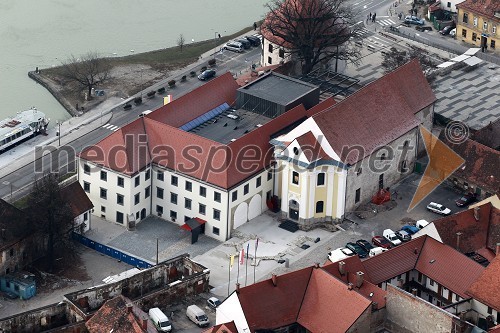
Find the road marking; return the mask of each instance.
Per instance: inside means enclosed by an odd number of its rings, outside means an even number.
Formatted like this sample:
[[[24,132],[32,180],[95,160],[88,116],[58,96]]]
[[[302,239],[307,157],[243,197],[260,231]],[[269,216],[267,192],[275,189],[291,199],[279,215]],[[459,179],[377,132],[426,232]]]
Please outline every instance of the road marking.
[[[102,127],[111,131],[115,131],[119,129],[119,127],[115,125],[109,124],[109,123],[102,126]]]
[[[393,25],[396,24],[395,22],[390,19],[385,19],[387,20],[383,20],[377,21],[377,23],[383,26]]]

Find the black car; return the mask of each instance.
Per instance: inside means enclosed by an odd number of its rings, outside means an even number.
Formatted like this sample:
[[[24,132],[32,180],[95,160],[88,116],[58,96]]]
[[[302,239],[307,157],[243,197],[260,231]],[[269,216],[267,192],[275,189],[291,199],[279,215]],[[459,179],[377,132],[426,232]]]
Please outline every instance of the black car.
[[[346,244],[346,246],[347,248],[357,254],[360,258],[364,258],[368,256],[368,252],[363,248],[357,244],[355,243],[350,242]]]
[[[462,197],[455,202],[458,207],[462,207],[470,204],[471,203],[476,201],[476,195],[472,193],[469,193],[462,196]]]
[[[375,247],[367,241],[362,239],[359,240],[357,240],[356,243],[357,244],[363,248],[368,252]]]
[[[253,46],[259,46],[261,43],[261,39],[259,37],[253,36],[246,36],[246,38],[252,45]]]
[[[422,31],[432,31],[432,27],[428,26],[423,26],[417,25],[415,28],[416,30],[424,32]]]
[[[440,32],[440,34],[444,35],[448,35],[454,27],[455,26],[447,26],[443,28]]]
[[[203,81],[206,80],[207,80],[215,76],[216,73],[215,70],[209,69],[201,73],[198,77],[198,79]]]
[[[251,46],[251,42],[248,40],[244,38],[240,38],[242,39],[237,39],[234,41],[239,42],[243,45],[244,49],[249,49]]]

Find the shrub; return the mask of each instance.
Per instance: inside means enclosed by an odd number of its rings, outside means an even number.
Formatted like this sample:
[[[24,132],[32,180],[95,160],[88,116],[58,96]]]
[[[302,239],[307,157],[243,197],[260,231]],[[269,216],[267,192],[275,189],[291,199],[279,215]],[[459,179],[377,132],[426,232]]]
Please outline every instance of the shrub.
[[[169,88],[170,87],[174,87],[176,82],[175,80],[172,80],[168,81]]]
[[[142,97],[138,96],[140,97],[136,97],[134,100],[134,103],[137,105],[142,103]]]
[[[162,87],[158,89],[157,92],[160,94],[165,92],[165,87]]]
[[[196,72],[195,71],[191,71],[190,74],[191,77],[195,77],[196,76]]]
[[[216,64],[216,60],[217,59],[213,58],[209,60],[208,63],[209,66],[214,66]]]
[[[184,75],[183,77],[182,75],[181,82],[185,82],[187,79],[186,75]]]
[[[204,72],[204,71],[208,69],[206,68],[208,67],[205,66],[201,67],[200,72]]]
[[[156,91],[152,90],[153,91],[149,91],[147,94],[147,96],[151,98],[154,97],[155,93],[156,95]]]
[[[128,103],[126,104],[122,107],[126,110],[128,110],[132,108],[132,105]]]

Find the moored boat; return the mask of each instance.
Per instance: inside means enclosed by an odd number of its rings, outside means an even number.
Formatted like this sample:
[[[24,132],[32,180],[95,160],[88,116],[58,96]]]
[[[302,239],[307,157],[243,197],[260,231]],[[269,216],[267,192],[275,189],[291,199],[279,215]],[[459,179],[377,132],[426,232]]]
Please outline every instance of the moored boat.
[[[39,111],[34,107],[28,110],[18,112],[15,117],[5,119],[0,122],[0,151],[3,151],[19,143],[40,133],[45,133],[50,120],[46,117],[44,113]]]

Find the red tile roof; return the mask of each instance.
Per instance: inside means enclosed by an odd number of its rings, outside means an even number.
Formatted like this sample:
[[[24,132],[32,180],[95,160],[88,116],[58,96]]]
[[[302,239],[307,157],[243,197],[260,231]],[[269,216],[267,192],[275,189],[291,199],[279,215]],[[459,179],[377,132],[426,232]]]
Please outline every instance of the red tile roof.
[[[271,279],[262,281],[244,288],[241,288],[238,296],[241,306],[250,329],[253,332],[258,329],[269,329],[276,328],[295,323],[298,315],[313,268],[310,267],[282,275],[276,277],[276,286],[274,286]]]
[[[358,161],[369,155],[382,146],[388,144],[419,125],[419,121],[413,115],[435,102],[436,98],[429,86],[418,62],[414,60],[362,88],[344,100],[324,110],[313,117],[328,141],[339,155],[342,162],[353,165]],[[360,155],[356,150],[349,154],[349,147],[362,146],[364,150]]]
[[[307,116],[310,117],[334,105],[337,102],[332,98],[334,97],[330,97],[322,101],[318,104],[314,106],[307,110]]]
[[[476,131],[472,134],[471,139],[477,142],[494,149],[499,150],[500,148],[500,117],[495,121],[491,122],[487,125],[480,129]]]
[[[348,286],[327,272],[321,269],[313,269],[302,305],[296,321],[310,332],[316,332],[341,333],[346,332],[358,319],[369,308],[372,302],[353,289],[349,290]]]
[[[480,0],[482,1],[474,0],[466,0],[456,5],[457,8],[464,10],[469,10],[482,16],[492,19],[498,23],[500,20],[498,17],[495,17],[495,12],[500,12],[500,2],[497,0]]]
[[[491,192],[493,194],[500,194],[500,169],[498,166],[498,162],[500,159],[500,152],[469,139],[464,142],[459,144],[455,144],[446,139],[446,137],[443,133],[439,138],[443,141],[455,152],[465,160],[464,164],[455,171],[451,177],[459,177],[465,179],[469,183],[480,187],[484,190]]]
[[[238,331],[234,322],[235,321],[233,321],[226,323],[217,325],[206,330],[201,333],[238,333]]]
[[[487,332],[489,333],[500,333],[500,324],[492,328]]]
[[[131,300],[121,295],[119,295],[112,299],[105,302],[101,307],[85,324],[90,333],[100,333],[104,332],[123,333],[156,333],[156,329],[153,324],[149,319],[148,315],[135,305],[133,305],[131,312],[128,313],[127,304],[133,304]],[[143,329],[143,319],[145,319],[147,323],[147,327]]]
[[[468,294],[482,303],[487,305],[493,308],[497,311],[500,311],[500,255],[497,255],[494,260],[490,262],[488,266],[469,288],[466,293]]]
[[[328,154],[325,153],[320,144],[316,139],[313,133],[309,131],[298,137],[296,139],[304,155],[308,160],[308,161],[313,162],[325,158],[329,158]]]
[[[368,275],[365,271],[365,267],[358,256],[352,256],[333,263],[328,260],[328,264],[324,265],[323,269],[339,279],[343,280],[345,283],[349,282],[347,274],[341,275],[339,268],[339,263],[342,262],[345,264],[344,269],[346,273],[355,273],[361,271],[365,273],[365,279],[369,279]]]
[[[476,215],[480,218],[477,221],[475,217],[475,210],[471,209],[454,214],[434,221],[434,224],[443,242],[452,247],[457,248],[457,233],[461,232],[459,243],[459,251],[463,253],[474,252],[484,247],[488,247],[492,250],[496,250],[496,245],[500,240],[500,215],[499,210],[493,207],[491,203],[487,203],[477,207]]]
[[[62,188],[61,191],[62,195],[69,200],[70,207],[72,211],[75,218],[84,213],[92,209],[94,206],[90,200],[81,186],[79,182],[74,182]]]
[[[480,275],[485,268],[473,260],[447,245],[441,243],[430,237],[425,237],[427,238],[419,256],[415,269],[435,281],[444,286],[448,289],[458,294],[463,298],[467,298],[466,291],[470,286]]]

